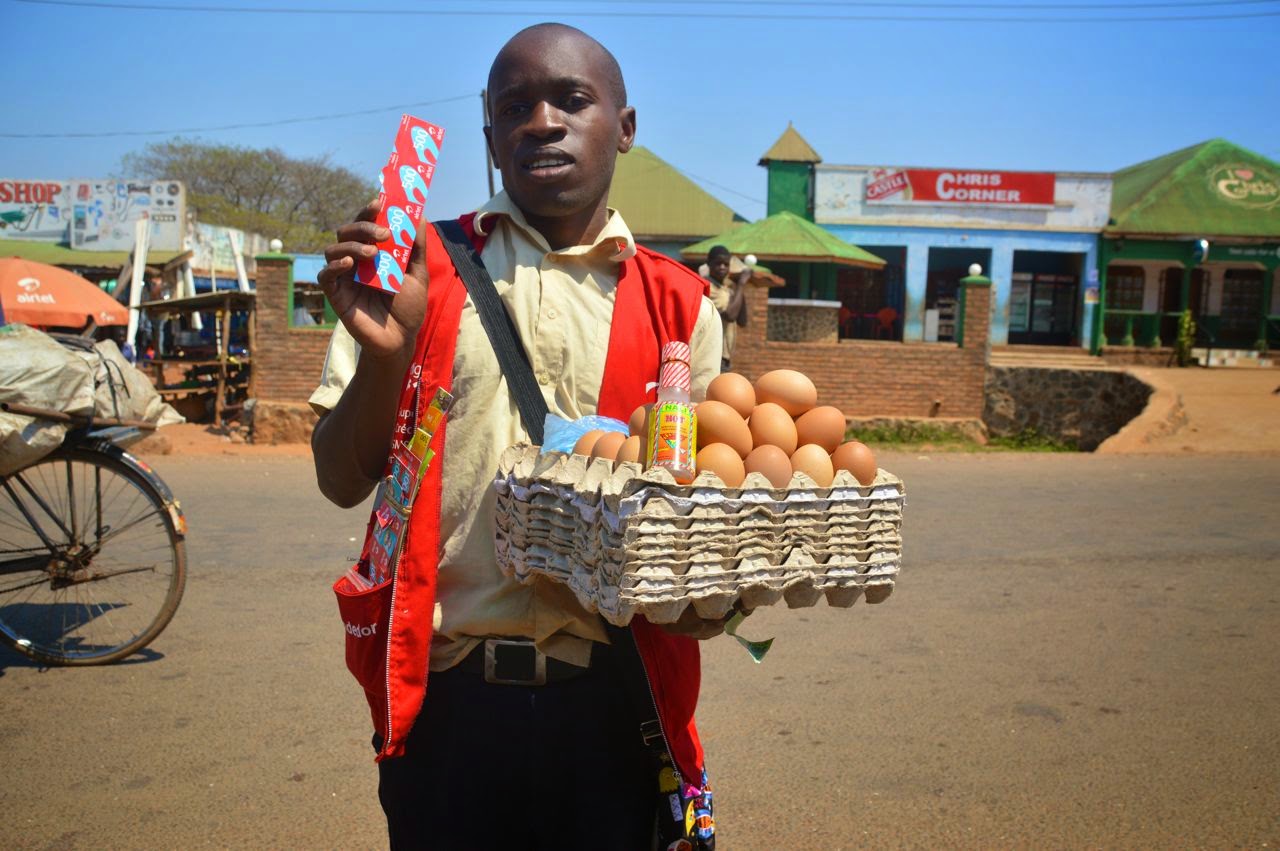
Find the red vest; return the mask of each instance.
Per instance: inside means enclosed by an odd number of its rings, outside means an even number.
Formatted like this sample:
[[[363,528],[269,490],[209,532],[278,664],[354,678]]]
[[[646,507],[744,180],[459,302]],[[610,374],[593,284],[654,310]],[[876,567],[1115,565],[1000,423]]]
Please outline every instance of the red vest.
[[[447,451],[448,418],[431,443],[436,455],[419,490],[392,594],[385,667],[386,690],[366,687],[376,728],[384,744],[378,759],[399,756],[426,694],[440,544],[439,523],[443,453]],[[597,412],[626,422],[637,407],[656,398],[650,384],[657,381],[660,346],[671,340],[690,342],[707,282],[662,254],[638,247],[636,257],[621,264],[603,380]],[[632,623],[632,631],[647,670],[659,714],[674,759],[687,783],[702,784],[703,754],[693,721],[700,681],[700,658],[697,640],[674,636],[638,617]],[[429,281],[426,317],[418,336],[415,363],[422,363],[421,383],[424,401],[436,385],[450,390],[460,318],[467,293],[433,227],[426,230]],[[485,238],[476,234],[471,214],[459,220],[479,251]],[[411,406],[410,382],[406,382],[400,409]]]

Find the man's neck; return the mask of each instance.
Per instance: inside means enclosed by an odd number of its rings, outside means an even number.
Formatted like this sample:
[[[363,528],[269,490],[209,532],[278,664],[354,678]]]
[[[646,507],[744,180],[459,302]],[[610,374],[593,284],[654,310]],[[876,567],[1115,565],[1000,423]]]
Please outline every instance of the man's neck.
[[[608,220],[607,199],[602,199],[596,207],[570,216],[562,217],[538,217],[525,212],[525,218],[529,225],[542,235],[552,250],[559,250],[573,246],[593,244],[603,230]]]

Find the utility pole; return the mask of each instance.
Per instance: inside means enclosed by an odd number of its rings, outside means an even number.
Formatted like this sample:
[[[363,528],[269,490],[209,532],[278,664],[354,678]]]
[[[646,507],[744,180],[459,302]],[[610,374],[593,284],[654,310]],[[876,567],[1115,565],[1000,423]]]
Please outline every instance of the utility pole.
[[[487,178],[489,195],[491,199],[495,194],[492,157],[486,139],[485,148],[486,174]],[[480,96],[482,107],[482,118],[483,126],[489,126],[487,103],[487,91],[482,89]]]

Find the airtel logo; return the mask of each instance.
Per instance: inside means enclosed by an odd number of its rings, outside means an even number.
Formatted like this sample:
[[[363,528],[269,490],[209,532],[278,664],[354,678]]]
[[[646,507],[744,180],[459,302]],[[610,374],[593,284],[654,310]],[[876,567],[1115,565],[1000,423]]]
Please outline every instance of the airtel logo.
[[[52,293],[39,293],[40,281],[34,278],[25,278],[18,281],[17,286],[24,291],[16,296],[17,304],[56,304],[56,300]]]

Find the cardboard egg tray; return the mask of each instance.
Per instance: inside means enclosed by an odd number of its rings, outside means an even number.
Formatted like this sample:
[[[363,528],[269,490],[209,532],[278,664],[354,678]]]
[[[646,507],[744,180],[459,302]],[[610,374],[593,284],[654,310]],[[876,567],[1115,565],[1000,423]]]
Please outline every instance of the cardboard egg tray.
[[[841,470],[830,488],[820,487],[804,473],[796,473],[787,488],[775,488],[761,474],[750,474],[740,488],[728,488],[713,474],[704,472],[690,485],[677,485],[666,471],[611,461],[550,452],[524,445],[509,448],[502,456],[494,484],[496,495],[496,549],[499,568],[525,584],[542,575],[568,585],[585,608],[622,627],[637,613],[656,623],[675,622],[690,604],[704,618],[723,618],[739,600],[749,608],[785,602],[791,608],[810,607],[824,597],[831,606],[849,607],[861,596],[875,604],[890,595],[900,565],[903,486],[899,479],[881,469],[872,485],[864,486]]]

